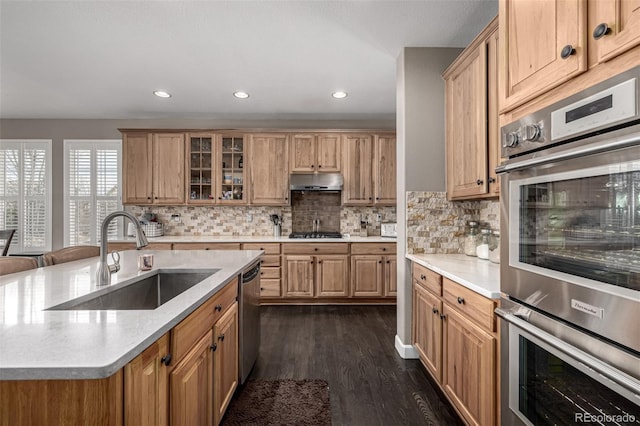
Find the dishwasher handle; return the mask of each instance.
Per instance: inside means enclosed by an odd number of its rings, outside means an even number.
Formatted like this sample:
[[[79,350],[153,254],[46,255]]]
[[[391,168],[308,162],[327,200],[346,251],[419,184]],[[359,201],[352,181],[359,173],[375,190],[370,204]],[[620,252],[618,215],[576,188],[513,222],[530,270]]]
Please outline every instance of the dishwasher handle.
[[[244,271],[242,275],[242,284],[245,284],[253,280],[259,275],[260,271],[260,263],[258,262],[252,267]]]

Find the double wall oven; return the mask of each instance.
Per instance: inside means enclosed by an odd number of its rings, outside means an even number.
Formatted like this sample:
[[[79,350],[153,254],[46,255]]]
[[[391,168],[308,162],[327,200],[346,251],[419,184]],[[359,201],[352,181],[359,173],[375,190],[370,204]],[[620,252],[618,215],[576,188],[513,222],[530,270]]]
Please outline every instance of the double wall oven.
[[[501,177],[501,258],[501,288],[504,297],[497,312],[501,319],[501,416],[503,425],[640,424],[640,71],[638,67],[503,127],[501,133],[504,162],[498,169]]]

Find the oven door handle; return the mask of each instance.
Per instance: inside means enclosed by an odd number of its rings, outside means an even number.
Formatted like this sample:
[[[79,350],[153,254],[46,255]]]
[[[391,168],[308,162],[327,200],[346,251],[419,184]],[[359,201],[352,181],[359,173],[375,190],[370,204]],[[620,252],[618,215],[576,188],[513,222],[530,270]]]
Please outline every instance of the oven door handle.
[[[495,312],[506,321],[518,327],[582,364],[586,367],[596,372],[631,392],[640,399],[640,383],[625,373],[610,366],[598,359],[566,343],[560,339],[531,324],[515,315],[503,309],[498,308]]]
[[[606,142],[599,142],[586,145],[582,145],[577,147],[557,152],[541,155],[535,153],[533,158],[515,162],[507,162],[500,165],[495,169],[497,174],[502,174],[535,166],[542,164],[575,158],[606,151],[610,151],[615,149],[619,149],[630,146],[637,145],[640,141],[637,135],[627,135],[614,138]]]

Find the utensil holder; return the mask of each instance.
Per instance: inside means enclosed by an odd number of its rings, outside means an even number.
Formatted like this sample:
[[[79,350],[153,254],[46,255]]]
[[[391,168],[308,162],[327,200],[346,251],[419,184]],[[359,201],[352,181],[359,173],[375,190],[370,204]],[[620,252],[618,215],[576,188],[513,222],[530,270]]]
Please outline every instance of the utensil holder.
[[[273,236],[276,237],[276,238],[281,236],[281,225],[277,224],[274,224],[273,229]]]

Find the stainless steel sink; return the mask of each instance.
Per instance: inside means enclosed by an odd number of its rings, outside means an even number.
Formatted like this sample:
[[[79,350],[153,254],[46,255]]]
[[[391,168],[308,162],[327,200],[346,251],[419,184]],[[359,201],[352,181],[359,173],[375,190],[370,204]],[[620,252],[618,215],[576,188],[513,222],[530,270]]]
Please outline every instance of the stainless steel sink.
[[[91,297],[81,297],[52,307],[46,310],[153,310],[219,271],[218,269],[196,272],[181,272],[177,271],[165,272],[157,272],[153,275],[144,278],[122,287]]]

